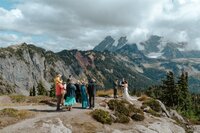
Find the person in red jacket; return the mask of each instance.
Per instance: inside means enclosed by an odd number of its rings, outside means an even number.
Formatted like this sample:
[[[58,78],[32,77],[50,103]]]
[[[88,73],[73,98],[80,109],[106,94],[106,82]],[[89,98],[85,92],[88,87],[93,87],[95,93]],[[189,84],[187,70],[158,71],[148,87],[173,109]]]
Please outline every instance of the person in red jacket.
[[[64,86],[62,85],[61,74],[58,74],[55,79],[55,86],[56,90],[57,104],[57,110],[56,108],[57,111],[61,110],[60,107],[61,102],[62,98],[62,94],[64,90]]]

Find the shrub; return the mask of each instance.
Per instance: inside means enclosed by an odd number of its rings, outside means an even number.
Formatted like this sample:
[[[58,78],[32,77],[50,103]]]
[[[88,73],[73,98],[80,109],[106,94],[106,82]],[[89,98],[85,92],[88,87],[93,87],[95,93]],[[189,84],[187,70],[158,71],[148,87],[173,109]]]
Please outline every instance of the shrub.
[[[146,113],[149,113],[154,116],[158,117],[162,116],[160,114],[151,109],[150,109],[146,111],[148,112]]]
[[[161,107],[159,102],[154,99],[150,99],[150,100],[144,102],[143,104],[148,106],[152,108],[151,109],[157,112],[160,112],[161,111]]]
[[[112,124],[112,120],[110,115],[108,111],[105,111],[101,109],[95,109],[92,113],[92,117],[99,122],[101,122],[103,124]]]
[[[26,96],[22,95],[10,95],[10,97],[12,101],[12,102],[17,103],[21,103],[26,101]]]
[[[116,122],[121,123],[129,123],[130,120],[128,116],[125,115],[118,112],[117,111],[114,115],[118,118],[114,121]]]
[[[130,112],[130,111],[126,105],[121,102],[119,102],[115,110],[115,111],[125,115],[128,116],[129,116]]]
[[[143,110],[149,106],[143,104],[140,108]]]
[[[13,108],[4,108],[6,109],[1,110],[0,114],[4,116],[15,117],[17,116],[18,112],[18,110]]]
[[[143,121],[145,119],[144,115],[137,113],[136,113],[132,115],[131,118],[136,121]]]
[[[109,101],[108,104],[109,109],[114,110],[117,108],[118,104],[118,100],[115,100],[113,99]]]
[[[145,113],[140,109],[136,108],[135,107],[135,106],[131,104],[129,104],[129,108],[128,106],[129,112],[138,113],[142,115]]]
[[[134,105],[133,105],[128,102],[124,100],[110,100],[108,103],[109,109],[114,110],[119,113],[123,114],[127,116],[131,116],[129,115],[133,113],[138,113],[143,114],[143,111],[140,109],[135,108]]]

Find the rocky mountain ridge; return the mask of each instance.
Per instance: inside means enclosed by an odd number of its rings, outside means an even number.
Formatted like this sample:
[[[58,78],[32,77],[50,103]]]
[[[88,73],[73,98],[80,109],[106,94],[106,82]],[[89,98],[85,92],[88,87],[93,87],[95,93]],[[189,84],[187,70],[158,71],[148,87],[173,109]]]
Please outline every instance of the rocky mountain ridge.
[[[163,37],[155,35],[151,35],[146,41],[141,42],[138,44],[136,44],[136,46],[141,45],[139,46],[144,48],[140,49],[140,51],[145,55],[150,58],[163,58],[167,59],[182,58],[199,58],[199,55],[200,51],[190,51],[186,50],[186,46],[189,44],[185,42],[174,42],[167,40]],[[112,52],[116,52],[117,50],[122,49],[122,47],[126,45],[130,45],[135,44],[129,42],[126,37],[120,37],[116,46],[114,42],[116,42],[111,36],[107,36],[104,40],[99,43],[93,50],[98,51],[102,51],[100,52],[107,50]]]
[[[71,50],[64,50],[60,52],[56,53],[40,48],[30,44],[23,43],[23,44],[0,49],[0,75],[1,83],[0,87],[1,93],[11,93],[15,92],[24,94],[28,95],[30,90],[33,86],[37,87],[38,83],[42,82],[48,90],[53,84],[53,79],[58,72],[62,74],[65,81],[69,75],[73,75],[74,79],[84,79],[95,78],[99,89],[101,88],[103,89],[112,88],[112,83],[114,79],[119,79],[126,78],[129,82],[129,87],[130,91],[138,89],[145,89],[152,85],[159,84],[164,77],[166,73],[166,71],[171,70],[177,75],[181,73],[183,69],[189,73],[189,80],[190,90],[193,92],[200,92],[199,88],[200,78],[200,65],[199,67],[200,59],[198,58],[177,58],[169,60],[170,59],[156,59],[150,58],[137,48],[137,44],[125,44],[120,48],[113,52],[106,50],[102,52],[102,51],[91,50],[87,51]],[[10,86],[10,89],[4,90],[5,86]]]

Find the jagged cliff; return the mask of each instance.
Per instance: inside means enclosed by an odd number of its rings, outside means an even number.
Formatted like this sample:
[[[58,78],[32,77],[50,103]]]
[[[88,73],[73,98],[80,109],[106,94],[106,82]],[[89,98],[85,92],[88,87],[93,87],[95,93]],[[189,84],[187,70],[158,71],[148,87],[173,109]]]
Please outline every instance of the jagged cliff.
[[[47,89],[48,88],[49,88],[54,76],[56,72],[60,72],[66,75],[73,73],[73,69],[70,68],[70,66],[65,65],[64,61],[59,59],[59,57],[54,54],[55,53],[49,51],[45,51],[44,49],[36,47],[33,45],[22,44],[22,45],[7,47],[9,48],[2,48],[0,52],[0,70],[1,78],[14,85],[15,89],[16,92],[19,93],[28,94],[29,89],[36,85],[41,81]]]

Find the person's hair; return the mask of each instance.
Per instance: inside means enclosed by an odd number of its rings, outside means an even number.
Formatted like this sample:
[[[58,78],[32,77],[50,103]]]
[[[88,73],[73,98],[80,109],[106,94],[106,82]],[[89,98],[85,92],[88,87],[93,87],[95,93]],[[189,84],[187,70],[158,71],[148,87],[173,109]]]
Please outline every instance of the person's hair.
[[[56,76],[58,77],[60,77],[63,76],[59,73],[58,72]]]
[[[69,83],[70,83],[72,79],[68,78],[67,81]]]

